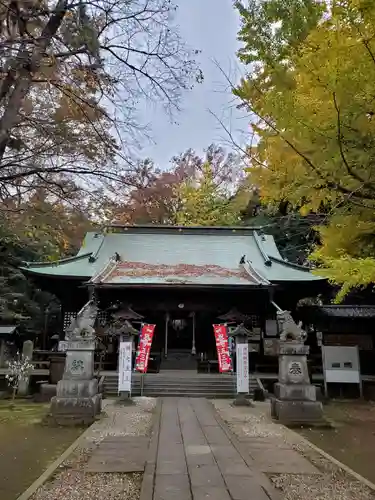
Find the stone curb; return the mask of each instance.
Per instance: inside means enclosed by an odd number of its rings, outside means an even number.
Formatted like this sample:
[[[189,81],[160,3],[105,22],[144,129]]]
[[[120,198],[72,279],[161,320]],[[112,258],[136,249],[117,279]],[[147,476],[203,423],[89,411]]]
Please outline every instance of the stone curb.
[[[17,500],[29,500],[34,493],[51,477],[58,468],[75,450],[81,442],[85,440],[91,429],[91,425],[64,451],[60,457],[55,460],[23,493],[17,497]]]
[[[162,400],[158,397],[157,401],[155,414],[151,434],[150,442],[147,454],[147,458],[141,486],[140,499],[138,500],[151,500],[153,497],[154,486],[157,457],[159,441],[159,437],[161,417]]]
[[[322,449],[312,443],[307,439],[303,437],[299,434],[293,430],[289,428],[286,429],[295,436],[299,441],[303,443],[340,468],[360,482],[367,486],[370,489],[375,492],[375,484],[370,481],[356,472],[348,466],[344,464]]]

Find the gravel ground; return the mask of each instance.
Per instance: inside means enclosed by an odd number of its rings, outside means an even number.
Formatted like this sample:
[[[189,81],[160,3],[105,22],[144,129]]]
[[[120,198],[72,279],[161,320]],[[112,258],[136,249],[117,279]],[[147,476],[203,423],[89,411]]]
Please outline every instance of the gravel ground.
[[[139,499],[142,479],[142,474],[86,474],[84,468],[92,449],[103,439],[108,436],[146,435],[150,432],[152,423],[152,414],[156,404],[155,398],[134,398],[135,404],[130,406],[120,406],[115,401],[104,400],[103,417],[91,426],[90,430],[79,447],[59,468],[51,479],[47,482],[32,496],[32,500],[133,500]]]
[[[274,447],[287,446],[297,451],[319,469],[321,475],[292,474],[273,474],[269,476],[274,485],[283,492],[284,500],[371,500],[375,499],[375,493],[367,487],[313,449],[297,434],[283,426],[272,421],[270,417],[269,403],[257,403],[254,408],[232,407],[229,401],[219,400],[214,400],[213,403],[218,412],[227,423],[231,429],[239,438],[244,437],[265,438],[268,442],[270,438]]]

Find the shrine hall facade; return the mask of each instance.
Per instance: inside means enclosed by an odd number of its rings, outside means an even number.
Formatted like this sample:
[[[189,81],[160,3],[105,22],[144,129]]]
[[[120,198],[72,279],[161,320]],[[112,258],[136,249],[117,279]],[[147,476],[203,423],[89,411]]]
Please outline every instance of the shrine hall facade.
[[[106,227],[102,232],[91,232],[87,234],[77,255],[50,263],[29,263],[23,267],[23,272],[38,283],[41,288],[55,294],[61,302],[63,317],[62,332],[94,292],[99,304],[98,327],[104,329],[111,310],[116,303],[131,309],[142,322],[156,325],[152,349],[167,360],[175,351],[189,353],[195,356],[215,356],[215,343],[212,325],[222,322],[234,325],[244,321],[253,334],[254,350],[262,354],[264,340],[277,336],[274,320],[276,312],[274,304],[293,312],[299,299],[319,293],[326,282],[305,268],[284,260],[272,236],[264,233],[260,228],[242,227],[113,226]]]

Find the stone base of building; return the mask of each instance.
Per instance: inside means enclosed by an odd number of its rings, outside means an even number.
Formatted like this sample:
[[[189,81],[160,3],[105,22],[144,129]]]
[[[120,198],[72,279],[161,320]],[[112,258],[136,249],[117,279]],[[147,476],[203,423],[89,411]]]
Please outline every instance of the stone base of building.
[[[326,421],[324,420],[322,402],[305,400],[301,401],[291,400],[281,400],[277,398],[272,398],[271,403],[271,416],[285,425],[301,426],[306,425],[326,425]]]
[[[51,416],[50,414],[51,421],[58,425],[64,426],[68,426],[91,425],[96,419],[101,412],[101,408],[102,398],[100,394],[89,397],[73,397],[67,398],[56,396],[52,398],[51,403]]]

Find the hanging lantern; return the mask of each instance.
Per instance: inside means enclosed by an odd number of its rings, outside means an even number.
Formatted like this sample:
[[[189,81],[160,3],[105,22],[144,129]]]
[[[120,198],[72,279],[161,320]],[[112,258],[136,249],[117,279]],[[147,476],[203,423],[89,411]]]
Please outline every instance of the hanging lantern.
[[[185,328],[186,324],[185,320],[181,319],[176,319],[171,321],[172,325],[172,326],[174,330],[179,331],[183,330]]]

